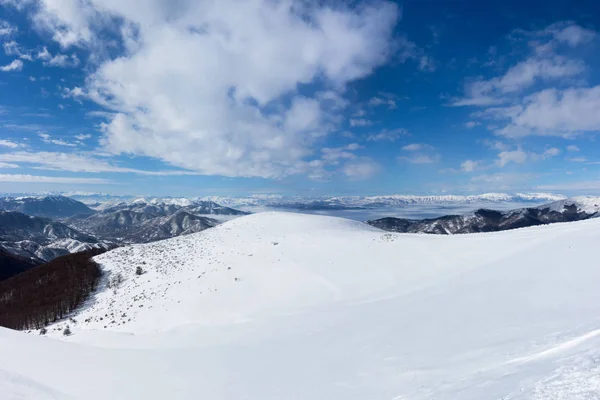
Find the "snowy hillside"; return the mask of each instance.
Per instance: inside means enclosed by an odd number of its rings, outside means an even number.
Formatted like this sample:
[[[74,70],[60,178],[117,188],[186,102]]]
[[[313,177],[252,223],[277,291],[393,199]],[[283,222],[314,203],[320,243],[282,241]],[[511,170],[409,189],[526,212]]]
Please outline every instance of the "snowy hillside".
[[[595,250],[600,239],[600,219],[485,234],[434,236],[386,233],[365,224],[336,218],[282,213],[262,213],[239,218],[202,232],[153,243],[115,249],[96,258],[106,272],[98,294],[70,321],[50,326],[47,338],[0,330],[0,392],[16,399],[135,399],[353,399],[470,400],[493,399],[597,399],[600,395],[600,264]],[[60,331],[68,324],[73,334],[65,338]],[[145,272],[137,276],[136,267]]]

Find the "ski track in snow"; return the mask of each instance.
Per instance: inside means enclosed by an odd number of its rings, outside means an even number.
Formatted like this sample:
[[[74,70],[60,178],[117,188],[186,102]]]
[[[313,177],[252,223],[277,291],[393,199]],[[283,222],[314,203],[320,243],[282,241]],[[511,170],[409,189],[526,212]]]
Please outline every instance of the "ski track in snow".
[[[600,264],[594,251],[600,238],[600,219],[494,233],[445,237],[386,233],[363,224],[335,218],[282,213],[264,213],[239,218],[203,232],[148,244],[119,248],[95,258],[106,272],[97,293],[72,318],[49,327],[48,338],[0,330],[0,393],[11,393],[9,399],[133,399],[361,399],[435,400],[528,399],[600,399],[600,290]],[[118,288],[107,288],[108,282],[120,273],[124,279]],[[74,335],[63,338],[61,331],[68,324]],[[139,276],[134,273],[139,265],[146,272]]]

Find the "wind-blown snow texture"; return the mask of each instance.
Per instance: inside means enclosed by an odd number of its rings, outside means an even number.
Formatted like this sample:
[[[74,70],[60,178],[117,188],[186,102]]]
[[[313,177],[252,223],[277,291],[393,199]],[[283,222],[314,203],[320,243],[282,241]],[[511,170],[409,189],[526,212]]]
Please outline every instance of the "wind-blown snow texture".
[[[47,338],[0,330],[0,392],[10,398],[75,399],[345,399],[465,399],[597,399],[600,395],[600,265],[596,251],[600,236],[600,219],[495,233],[452,236],[431,236],[387,233],[364,224],[335,218],[281,213],[266,213],[242,217],[202,232],[158,242],[116,249],[95,258],[107,273],[97,295],[68,323],[74,335],[64,338],[59,330],[68,322],[51,326]],[[124,279],[119,288],[108,289],[105,283],[120,272]],[[138,265],[146,271],[141,276],[134,273]]]

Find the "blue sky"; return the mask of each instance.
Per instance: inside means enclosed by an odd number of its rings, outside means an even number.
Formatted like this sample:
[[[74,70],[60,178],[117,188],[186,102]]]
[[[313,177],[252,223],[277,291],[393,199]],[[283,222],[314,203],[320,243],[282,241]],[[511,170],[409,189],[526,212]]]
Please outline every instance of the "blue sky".
[[[338,2],[244,1],[90,0],[3,0],[0,4],[0,40],[4,43],[0,60],[0,192],[77,191],[179,196],[256,194],[315,195],[426,194],[500,192],[551,192],[573,194],[600,194],[600,146],[595,139],[600,128],[600,6],[591,1],[522,1],[485,2],[477,1],[361,1],[349,8]]]

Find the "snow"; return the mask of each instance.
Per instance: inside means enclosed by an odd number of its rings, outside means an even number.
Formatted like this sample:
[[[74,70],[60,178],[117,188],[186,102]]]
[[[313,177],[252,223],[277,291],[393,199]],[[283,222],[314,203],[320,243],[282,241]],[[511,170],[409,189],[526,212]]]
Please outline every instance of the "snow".
[[[584,212],[588,214],[592,214],[600,212],[600,197],[583,196],[565,199],[560,201],[554,202],[548,205],[551,209],[551,210],[560,212],[564,211],[566,206],[570,206],[575,205],[579,212]],[[540,208],[545,208],[545,206],[540,206]]]
[[[595,254],[600,235],[600,219],[485,234],[449,236],[405,235],[383,232],[361,223],[337,218],[285,213],[262,213],[239,218],[202,232],[149,244],[116,249],[96,258],[107,272],[98,294],[70,321],[51,326],[47,337],[0,330],[0,397],[12,399],[162,399],[166,398],[189,399],[466,399],[600,399],[600,262]],[[108,280],[121,272],[124,280],[116,290],[105,287]],[[64,338],[59,330],[68,324],[74,335]],[[136,266],[143,266],[144,275],[135,275]]]

